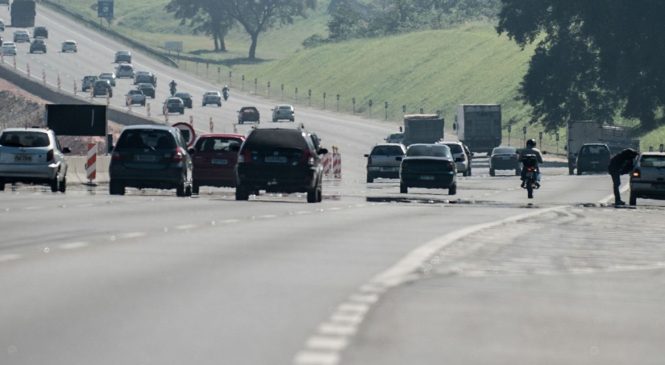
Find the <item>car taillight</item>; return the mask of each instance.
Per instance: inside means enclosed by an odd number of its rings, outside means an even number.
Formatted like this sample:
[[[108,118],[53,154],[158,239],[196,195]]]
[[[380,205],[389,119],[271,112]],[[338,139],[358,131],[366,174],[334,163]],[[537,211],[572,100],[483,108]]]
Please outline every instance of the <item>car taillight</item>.
[[[54,160],[54,150],[52,149],[48,151],[46,157],[47,162],[49,162]]]
[[[634,178],[641,178],[641,171],[639,169],[635,169],[631,174],[631,177]]]
[[[172,159],[173,162],[182,162],[185,154],[181,147],[177,147]]]
[[[303,156],[303,161],[304,161],[310,166],[314,166],[315,162],[315,158],[309,150],[306,150]]]
[[[448,164],[448,168],[451,170],[453,170],[455,167],[455,163],[450,161],[446,164]]]
[[[252,152],[250,150],[246,150],[241,153],[238,154],[238,158],[237,162],[240,163],[247,163],[251,162],[251,156]]]

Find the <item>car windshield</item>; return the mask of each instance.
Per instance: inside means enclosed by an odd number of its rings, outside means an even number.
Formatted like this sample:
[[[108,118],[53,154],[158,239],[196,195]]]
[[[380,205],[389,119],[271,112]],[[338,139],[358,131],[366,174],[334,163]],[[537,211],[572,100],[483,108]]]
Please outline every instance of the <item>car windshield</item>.
[[[451,157],[450,150],[447,146],[443,145],[411,145],[407,150],[407,156],[412,157],[420,156],[427,157]]]
[[[112,74],[107,73],[103,73],[102,75],[101,73],[99,77],[102,78],[111,78],[112,76]]]
[[[156,149],[172,149],[176,147],[176,143],[172,134],[167,131],[163,130],[135,129],[137,130],[127,130],[123,132],[117,144],[117,148],[121,149],[125,148],[136,149],[142,149],[146,148],[155,150]]]
[[[514,148],[507,148],[501,147],[503,148],[496,148],[492,151],[492,155],[513,155],[517,153],[516,149]]]
[[[0,137],[0,145],[11,147],[45,147],[49,145],[49,139],[47,134],[43,132],[29,131],[10,131],[2,133]]]
[[[398,146],[375,146],[371,153],[372,156],[400,156],[404,154],[402,149]]]
[[[602,155],[609,155],[609,152],[607,147],[603,145],[586,145],[588,146],[583,146],[581,153],[581,154]]]
[[[640,161],[640,165],[643,167],[650,167],[665,168],[665,156],[647,155],[643,155]]]
[[[240,145],[242,140],[238,138],[222,137],[208,137],[199,139],[196,144],[195,149],[200,152],[229,152],[231,144]]]
[[[129,93],[131,95],[137,95],[137,94],[139,95],[144,94],[139,90],[130,90]]]

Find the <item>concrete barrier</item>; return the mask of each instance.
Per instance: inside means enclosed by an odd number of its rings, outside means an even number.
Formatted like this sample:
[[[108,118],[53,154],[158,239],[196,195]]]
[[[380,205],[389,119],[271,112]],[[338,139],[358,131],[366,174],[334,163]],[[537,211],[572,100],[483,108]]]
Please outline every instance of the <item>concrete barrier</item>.
[[[68,183],[79,184],[88,183],[86,171],[87,156],[67,156],[66,160],[68,164],[68,170],[67,175]],[[97,172],[97,177],[94,182],[98,184],[107,184],[109,180],[109,172],[110,156],[97,156],[96,168]]]

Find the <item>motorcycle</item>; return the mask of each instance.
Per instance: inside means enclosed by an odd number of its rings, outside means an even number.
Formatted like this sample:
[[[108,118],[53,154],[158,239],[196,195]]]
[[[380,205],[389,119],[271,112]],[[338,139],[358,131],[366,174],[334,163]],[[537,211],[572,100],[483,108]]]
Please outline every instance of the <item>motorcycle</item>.
[[[227,90],[223,90],[222,92],[224,100],[227,101],[229,96],[229,91]]]
[[[171,96],[174,96],[175,95],[177,91],[176,89],[176,85],[172,83],[170,85],[170,92]]]
[[[540,178],[538,168],[538,161],[536,155],[527,155],[522,158],[522,162],[524,174],[523,177],[524,181],[524,185],[527,191],[528,199],[533,199],[533,194],[534,190],[540,188],[540,184],[539,182]]]

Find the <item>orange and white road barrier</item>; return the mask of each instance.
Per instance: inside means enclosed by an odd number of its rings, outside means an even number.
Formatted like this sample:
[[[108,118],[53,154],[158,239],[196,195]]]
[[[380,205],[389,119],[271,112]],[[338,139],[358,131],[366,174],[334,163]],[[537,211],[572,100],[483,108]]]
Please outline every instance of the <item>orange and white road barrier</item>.
[[[210,117],[209,122],[209,127],[210,133],[213,133],[214,131],[214,125],[212,117]]]
[[[87,178],[91,184],[96,178],[96,160],[98,151],[98,147],[97,143],[89,143],[87,147],[88,147],[87,152],[87,158],[85,166]]]
[[[325,177],[332,177],[332,172],[333,158],[332,154],[328,153],[322,156],[323,172],[323,173]]]
[[[341,155],[337,147],[333,145],[332,150],[333,148],[333,163],[332,161],[333,177],[336,179],[341,179],[342,177],[342,162]]]
[[[27,64],[26,65],[26,72],[29,79],[31,76],[30,65],[29,63]]]
[[[150,117],[151,116],[150,103],[146,103],[146,112],[148,117]]]

